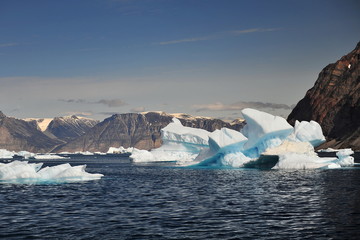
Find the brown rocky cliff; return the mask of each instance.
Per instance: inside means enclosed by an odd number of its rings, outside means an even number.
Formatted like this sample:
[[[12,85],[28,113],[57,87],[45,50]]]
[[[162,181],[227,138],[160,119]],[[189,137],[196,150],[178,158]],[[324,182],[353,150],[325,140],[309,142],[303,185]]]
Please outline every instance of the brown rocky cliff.
[[[327,138],[328,142],[321,147],[345,148],[350,147],[356,150],[360,150],[360,59],[360,41],[354,50],[349,53],[336,62],[327,66],[321,71],[315,84],[306,94],[304,98],[298,103],[288,117],[288,121],[293,125],[296,119],[300,121],[304,120],[308,121],[313,120],[317,121],[322,127],[324,134]]]

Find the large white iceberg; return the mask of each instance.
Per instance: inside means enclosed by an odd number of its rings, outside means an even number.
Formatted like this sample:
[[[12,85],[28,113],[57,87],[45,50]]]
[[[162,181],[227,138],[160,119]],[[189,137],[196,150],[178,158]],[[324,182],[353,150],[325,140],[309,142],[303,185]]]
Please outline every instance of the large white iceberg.
[[[320,125],[314,121],[306,122],[297,122],[293,128],[284,118],[249,108],[242,110],[242,113],[247,123],[241,132],[225,128],[210,133],[204,130],[187,127],[183,126],[180,121],[176,119],[162,130],[163,145],[159,148],[151,151],[139,150],[134,150],[130,157],[136,162],[159,161],[176,161],[179,165],[232,167],[240,167],[257,166],[261,164],[271,165],[276,169],[332,168],[351,166],[354,164],[353,159],[350,155],[352,150],[343,151],[339,153],[337,158],[319,158],[313,148],[325,141]]]
[[[0,183],[54,183],[71,182],[92,180],[99,179],[104,175],[100,174],[95,174],[89,173],[85,171],[86,165],[72,166],[68,163],[50,167],[41,168],[43,164],[41,163],[28,163],[28,161],[13,161],[9,163],[0,163]]]

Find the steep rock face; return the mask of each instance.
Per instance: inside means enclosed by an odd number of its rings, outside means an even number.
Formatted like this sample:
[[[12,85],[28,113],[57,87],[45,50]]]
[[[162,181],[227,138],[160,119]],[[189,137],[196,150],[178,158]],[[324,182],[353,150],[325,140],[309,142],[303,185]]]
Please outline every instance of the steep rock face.
[[[39,130],[38,130],[36,125],[33,123],[5,116],[1,111],[0,114],[0,148],[6,149],[12,151],[17,151],[24,150],[32,152],[49,152],[55,147],[63,143],[64,142],[55,139],[51,139]]]
[[[65,141],[69,141],[78,137],[84,134],[90,129],[96,125],[99,121],[87,118],[82,118],[72,115],[74,116],[59,117],[55,117],[49,124],[46,129],[46,134],[50,133],[53,136]]]
[[[97,151],[106,152],[109,147],[135,147],[141,149],[150,149],[159,147],[161,144],[161,134],[160,130],[170,123],[175,115],[155,112],[147,112],[149,113],[138,114],[132,113],[122,114],[118,114],[106,119],[98,124],[82,136],[55,150],[57,152],[68,151],[66,152],[87,151]],[[213,131],[222,127],[226,127],[239,130],[242,126],[242,124],[230,125],[230,124],[217,119],[201,118],[195,118],[188,115],[184,115],[182,116],[176,115],[183,124],[183,125],[205,129],[209,131]]]
[[[296,119],[300,121],[305,120],[307,121],[312,120],[319,122],[323,129],[324,134],[327,138],[328,142],[320,147],[326,147],[343,148],[350,147],[356,150],[360,150],[360,63],[360,41],[354,50],[349,53],[336,62],[325,67],[320,73],[314,87],[307,91],[306,95],[295,107],[288,117],[288,121],[293,125]]]

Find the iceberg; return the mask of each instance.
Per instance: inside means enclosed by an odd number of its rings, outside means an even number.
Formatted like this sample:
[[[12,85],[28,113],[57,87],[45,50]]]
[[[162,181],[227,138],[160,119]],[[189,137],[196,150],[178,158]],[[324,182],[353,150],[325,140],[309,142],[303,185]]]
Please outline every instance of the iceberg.
[[[25,159],[34,158],[36,154],[26,151],[19,151],[21,152],[17,152],[16,155],[23,157]]]
[[[55,154],[36,154],[31,157],[31,158],[38,159],[36,160],[52,159],[67,159],[67,157],[60,156]]]
[[[0,159],[12,159],[15,154],[14,152],[11,152],[5,149],[0,149]]]
[[[108,151],[106,152],[109,154],[119,154],[130,153],[132,152],[134,148],[130,147],[129,148],[125,148],[121,146],[118,148],[114,147],[110,147]]]
[[[225,128],[215,131],[211,133],[204,130],[187,127],[183,126],[179,120],[174,118],[172,123],[162,129],[162,135],[163,145],[159,148],[148,151],[135,149],[130,157],[135,162],[164,161],[174,161],[181,166],[202,167],[223,167],[227,168],[258,167],[263,167],[277,169],[292,169],[335,168],[353,166],[354,162],[351,149],[337,152],[337,158],[321,158],[315,153],[314,148],[325,141],[321,127],[316,121],[304,121],[295,123],[295,127],[292,127],[284,118],[256,110],[247,108],[242,110],[242,114],[245,119],[246,124],[241,132]]]
[[[279,155],[279,159],[278,163],[271,169],[307,169],[328,168],[335,168],[340,167],[340,166],[336,164],[337,160],[336,158],[321,158],[317,156],[311,155],[313,154],[290,153],[286,153],[286,154]]]
[[[355,153],[349,148],[347,149],[342,149],[337,152],[336,155],[337,156],[339,160],[338,159],[338,164],[343,167],[347,167],[355,165],[354,164],[354,157],[350,156],[350,155]]]
[[[95,174],[89,173],[85,171],[86,165],[72,166],[68,163],[50,167],[46,167],[41,169],[43,163],[30,163],[27,161],[13,161],[9,163],[0,163],[0,183],[61,183],[83,181],[99,179],[104,175],[102,174]]]
[[[94,155],[94,153],[87,151],[83,152],[81,151],[77,151],[79,152],[75,152],[74,154],[85,155],[86,156],[90,156]]]

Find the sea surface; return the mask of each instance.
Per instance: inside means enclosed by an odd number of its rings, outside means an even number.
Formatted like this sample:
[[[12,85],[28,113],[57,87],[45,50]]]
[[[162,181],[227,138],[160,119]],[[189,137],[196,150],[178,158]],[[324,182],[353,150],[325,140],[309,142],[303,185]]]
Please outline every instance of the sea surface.
[[[359,239],[360,233],[360,167],[326,170],[292,170],[220,169],[191,169],[174,167],[174,163],[148,164],[134,164],[127,158],[96,158],[89,157],[69,160],[39,160],[49,166],[67,162],[73,165],[87,164],[87,171],[93,173],[101,173],[105,175],[101,180],[61,184],[0,184],[0,238],[7,239],[183,239]]]

